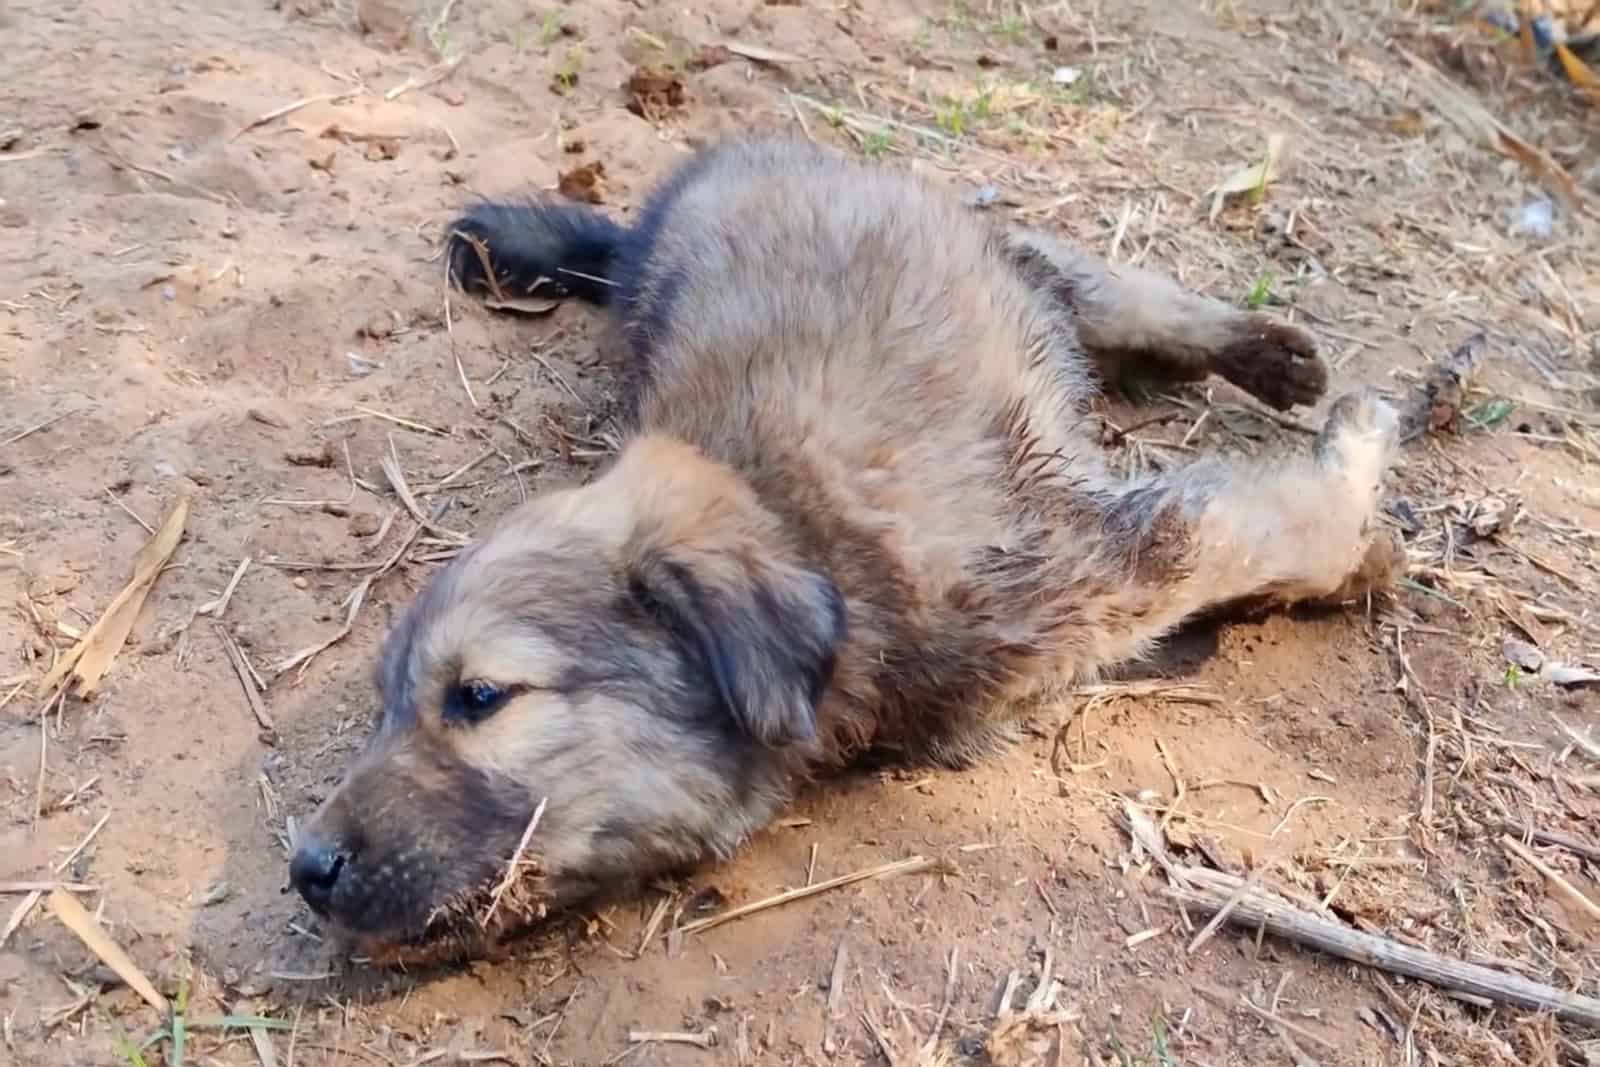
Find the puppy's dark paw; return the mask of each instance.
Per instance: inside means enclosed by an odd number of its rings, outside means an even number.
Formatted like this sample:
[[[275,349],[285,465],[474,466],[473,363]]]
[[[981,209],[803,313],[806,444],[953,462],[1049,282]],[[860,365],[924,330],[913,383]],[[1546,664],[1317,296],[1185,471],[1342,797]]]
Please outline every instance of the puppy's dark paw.
[[[1328,368],[1318,354],[1315,339],[1304,330],[1266,315],[1250,314],[1242,318],[1234,339],[1214,357],[1211,370],[1276,410],[1287,410],[1297,405],[1309,406],[1322,397],[1328,386]]]

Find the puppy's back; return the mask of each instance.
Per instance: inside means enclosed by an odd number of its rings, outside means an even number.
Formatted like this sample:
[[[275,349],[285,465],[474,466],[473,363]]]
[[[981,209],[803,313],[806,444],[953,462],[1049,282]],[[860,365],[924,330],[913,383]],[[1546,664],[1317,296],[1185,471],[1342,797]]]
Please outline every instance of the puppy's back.
[[[1070,406],[1090,391],[1060,308],[1046,304],[999,255],[995,231],[948,193],[894,168],[862,165],[806,143],[780,140],[736,143],[708,151],[671,179],[641,213],[634,265],[623,270],[624,326],[648,372],[638,408],[642,425],[713,446],[719,437],[777,434],[828,444],[830,456],[850,462],[892,450],[914,453],[920,441],[950,452],[994,447],[995,431],[1025,394]]]

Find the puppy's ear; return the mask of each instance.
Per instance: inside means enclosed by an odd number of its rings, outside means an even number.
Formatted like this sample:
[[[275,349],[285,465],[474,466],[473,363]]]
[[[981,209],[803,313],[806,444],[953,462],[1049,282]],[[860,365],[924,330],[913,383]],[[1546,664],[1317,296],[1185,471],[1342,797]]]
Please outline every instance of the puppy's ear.
[[[828,576],[799,566],[750,558],[743,553],[647,550],[635,558],[629,578],[632,595],[676,636],[705,673],[722,704],[743,730],[761,744],[775,748],[815,737],[817,707],[833,674],[836,656],[847,629],[845,605],[837,587]]]

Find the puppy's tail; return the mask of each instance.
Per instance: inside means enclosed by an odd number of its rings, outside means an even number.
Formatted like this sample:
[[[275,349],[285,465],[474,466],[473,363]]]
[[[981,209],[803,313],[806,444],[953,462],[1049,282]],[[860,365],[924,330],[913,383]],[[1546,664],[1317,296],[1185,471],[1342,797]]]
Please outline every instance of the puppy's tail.
[[[523,297],[540,288],[565,293],[592,304],[605,305],[614,297],[616,261],[628,231],[604,215],[577,203],[488,201],[477,204],[451,226],[447,249],[452,280],[464,291],[493,292],[497,288],[508,297]]]

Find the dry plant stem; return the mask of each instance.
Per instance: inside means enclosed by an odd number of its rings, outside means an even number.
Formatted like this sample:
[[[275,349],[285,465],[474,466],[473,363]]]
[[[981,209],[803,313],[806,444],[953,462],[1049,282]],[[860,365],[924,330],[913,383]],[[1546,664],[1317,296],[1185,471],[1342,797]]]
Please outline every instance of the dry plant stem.
[[[924,872],[939,867],[939,862],[918,855],[904,860],[845,875],[809,886],[784,892],[725,912],[686,924],[679,929],[683,935],[698,933],[753,914],[866,880]]]
[[[40,422],[24,428],[0,440],[0,448],[19,442],[27,437],[40,432],[77,413],[78,408],[54,415]]]
[[[1573,836],[1558,832],[1545,830],[1522,823],[1508,822],[1505,829],[1520,839],[1526,839],[1535,844],[1556,846],[1600,865],[1600,847]]]
[[[957,988],[959,952],[959,946],[952,946],[948,957],[947,978],[942,1003],[928,1038],[919,1050],[922,1061],[931,1063],[938,1046],[939,1039],[949,1015]]]
[[[1274,1012],[1264,1009],[1250,1001],[1247,997],[1241,996],[1238,1003],[1264,1020],[1290,1033],[1321,1046],[1330,1051],[1339,1052],[1339,1046],[1297,1024],[1282,1017]]]
[[[1259,928],[1300,945],[1382,970],[1421,980],[1447,990],[1470,994],[1528,1009],[1552,1012],[1561,1019],[1600,1028],[1600,999],[1571,993],[1515,975],[1493,970],[1349,928],[1346,924],[1309,913],[1284,902],[1271,900],[1253,892],[1240,899],[1228,921],[1249,931]],[[1227,894],[1211,890],[1173,885],[1166,892],[1169,897],[1191,907],[1214,913],[1227,904]]]
[[[1506,849],[1533,868],[1544,877],[1552,891],[1569,905],[1586,915],[1591,925],[1600,926],[1600,907],[1566,879],[1561,873],[1548,865],[1519,841],[1509,835],[1502,835],[1501,842]]]
[[[492,921],[504,895],[517,881],[519,864],[546,809],[547,798],[542,798],[533,813],[508,863],[501,880],[492,891],[488,906],[479,924],[485,927]]]
[[[419,505],[408,484],[400,464],[394,442],[391,437],[389,452],[381,458],[381,469],[404,507],[423,528],[436,536],[461,544],[469,542],[467,536],[441,527],[430,521]]]
[[[1254,891],[1267,869],[1267,865],[1263,864],[1252,871],[1207,923],[1196,935],[1187,947],[1187,953],[1192,955],[1207,943],[1224,922],[1230,917],[1246,895]]]
[[[66,870],[92,842],[110,818],[112,813],[108,811],[100,818],[88,833],[70,852],[64,859],[57,863],[53,869],[53,873],[59,874]]]
[[[265,113],[241,128],[230,140],[234,140],[251,130],[293,113],[305,107],[320,103],[329,103],[342,102],[359,94],[360,90],[352,90],[340,93],[322,94],[301,99]]]
[[[275,738],[275,724],[262,699],[256,685],[253,673],[243,653],[232,636],[220,624],[216,629],[227,658],[240,683],[251,711],[259,726],[267,738]]]
[[[310,662],[322,652],[345,638],[351,633],[356,618],[373,584],[393,570],[410,550],[423,531],[423,527],[418,525],[394,553],[365,576],[348,597],[346,616],[340,628],[330,637],[293,655],[275,667],[275,673],[281,674],[298,667],[302,678]]]

